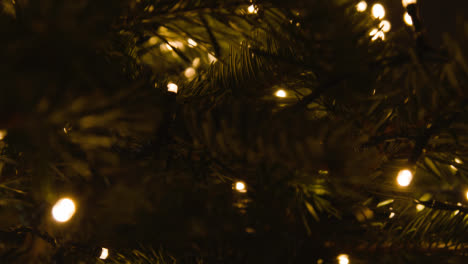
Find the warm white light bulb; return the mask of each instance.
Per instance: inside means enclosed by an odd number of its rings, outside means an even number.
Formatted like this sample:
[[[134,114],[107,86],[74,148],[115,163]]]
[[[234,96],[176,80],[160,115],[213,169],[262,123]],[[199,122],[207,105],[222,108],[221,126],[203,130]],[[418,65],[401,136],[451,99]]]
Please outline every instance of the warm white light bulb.
[[[235,183],[235,189],[239,192],[246,192],[246,187],[244,182],[240,181],[239,181]]]
[[[148,40],[148,44],[153,45],[154,45],[158,42],[158,38],[154,36],[150,37]]]
[[[459,164],[463,164],[463,161],[461,159],[457,158],[455,158],[454,161]]]
[[[209,53],[208,54],[208,59],[210,63],[213,63],[217,61],[217,58],[213,55]]]
[[[349,264],[349,256],[346,254],[341,254],[336,258],[338,259],[338,263],[341,264]]]
[[[55,204],[52,210],[52,214],[54,219],[59,222],[66,222],[71,219],[71,218],[74,214],[76,209],[74,203],[71,199],[67,198],[62,198]]]
[[[416,205],[416,209],[418,212],[423,210],[425,207],[425,206],[421,204],[417,204],[419,205]]]
[[[404,8],[405,7],[406,9],[407,5],[412,4],[416,4],[417,2],[417,0],[402,0],[402,4]]]
[[[178,86],[174,83],[170,82],[169,84],[168,82],[167,89],[168,87],[168,92],[178,93],[176,92],[178,92]]]
[[[196,41],[190,38],[187,40],[189,47],[196,47],[198,44]]]
[[[102,248],[101,254],[99,258],[102,259],[106,259],[108,257],[109,253],[107,248]]]
[[[384,20],[379,24],[379,28],[384,32],[389,32],[391,28],[391,23],[389,21],[385,20]]]
[[[2,140],[6,137],[7,133],[7,130],[1,129],[0,130],[0,140]]]
[[[372,8],[372,14],[374,18],[381,19],[385,17],[385,9],[382,4],[378,3],[376,4],[374,4]]]
[[[252,4],[253,5],[250,5],[247,9],[249,13],[253,14],[258,12],[258,8],[254,7],[256,6]]]
[[[284,90],[281,89],[279,90],[274,94],[278,97],[283,98],[287,96],[286,92]]]
[[[190,68],[187,68],[184,72],[185,77],[189,79],[191,79],[195,76],[196,72],[194,68],[192,67],[188,67]]]
[[[371,40],[374,41],[380,38],[382,40],[386,39],[385,38],[385,35],[383,31],[376,28],[375,28],[371,30],[369,34],[371,36],[373,36]]]
[[[389,216],[390,219],[394,217],[395,215],[394,211],[393,213],[392,211]]]
[[[466,192],[466,198],[468,201],[468,189]]]
[[[410,170],[404,169],[406,170],[402,170],[398,173],[397,180],[398,184],[403,187],[406,187],[411,183],[413,176],[412,172]]]
[[[364,1],[360,1],[356,6],[357,11],[362,12],[364,12],[367,8],[367,3]]]
[[[406,12],[405,11],[404,17],[404,19],[403,17],[405,23],[410,26],[414,25],[413,24],[413,22],[411,16]]]

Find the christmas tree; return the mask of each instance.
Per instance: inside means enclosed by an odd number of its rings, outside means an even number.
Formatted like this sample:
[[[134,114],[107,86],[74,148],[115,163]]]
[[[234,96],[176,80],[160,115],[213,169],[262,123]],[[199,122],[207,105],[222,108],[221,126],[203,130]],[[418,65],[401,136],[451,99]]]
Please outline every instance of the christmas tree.
[[[460,18],[449,34],[439,34],[440,43],[430,42],[418,1],[293,0],[289,1],[195,0],[1,0],[0,135],[0,263],[318,263],[466,263],[468,259],[468,133],[467,117],[468,51],[468,24]],[[399,26],[393,26],[389,14],[399,19]],[[396,2],[399,9],[385,9]]]

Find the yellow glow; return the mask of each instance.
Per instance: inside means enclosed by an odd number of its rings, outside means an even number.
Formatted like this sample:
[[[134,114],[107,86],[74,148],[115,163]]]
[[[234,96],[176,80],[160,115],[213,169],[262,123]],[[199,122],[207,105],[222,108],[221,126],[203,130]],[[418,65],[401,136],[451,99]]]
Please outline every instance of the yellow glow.
[[[213,63],[217,61],[217,58],[213,55],[209,53],[208,54],[208,59],[210,63]]]
[[[283,98],[287,96],[286,92],[284,90],[281,89],[279,90],[274,94],[278,97]]]
[[[193,78],[195,76],[196,72],[194,68],[190,67],[188,68],[184,71],[184,73],[185,77],[189,79]]]
[[[248,12],[252,14],[256,14],[258,12],[258,8],[256,7],[254,6],[256,5],[251,4],[253,5],[251,5],[247,8]]]
[[[461,159],[457,158],[455,158],[454,161],[459,164],[463,164],[463,161]]]
[[[419,205],[416,205],[416,209],[418,212],[423,210],[425,207],[425,206],[421,204],[417,204]]]
[[[153,45],[154,45],[158,42],[158,38],[154,36],[150,38],[149,37],[148,44]]]
[[[412,172],[410,170],[404,169],[406,170],[402,170],[398,173],[397,180],[398,184],[403,187],[407,187],[411,183],[413,176]]]
[[[379,28],[384,32],[389,32],[391,28],[391,23],[389,21],[385,20],[384,20],[379,24]]]
[[[378,3],[376,4],[374,4],[372,8],[372,13],[373,17],[377,19],[381,19],[385,17],[385,9],[382,4]]]
[[[411,16],[406,12],[405,11],[404,17],[404,21],[407,25],[412,26],[413,24]]]
[[[169,82],[171,83],[168,83],[167,87],[169,92],[177,93],[178,91],[178,87],[175,83]]]
[[[3,140],[7,134],[7,130],[1,129],[0,130],[0,140]]]
[[[394,217],[395,215],[394,211],[393,213],[392,211],[389,216],[390,219]]]
[[[338,263],[341,264],[349,264],[349,256],[346,254],[341,254],[336,258],[338,259]]]
[[[246,191],[246,186],[244,182],[240,181],[239,181],[235,183],[235,189],[239,192],[245,193]]]
[[[67,198],[62,198],[55,204],[52,210],[52,214],[54,219],[59,222],[66,222],[71,219],[71,218],[74,214],[76,209],[74,203],[71,199]]]
[[[192,61],[192,66],[196,68],[197,67],[200,65],[200,59],[201,58],[197,57]]]
[[[466,192],[466,198],[468,201],[468,189]]]
[[[453,216],[454,216],[458,215],[459,211],[460,210],[457,210],[453,212]]]
[[[102,248],[102,250],[101,254],[99,258],[102,259],[106,259],[108,257],[108,253],[109,253],[107,248]]]
[[[196,41],[190,38],[187,40],[189,47],[196,47],[198,45]]]
[[[454,172],[458,171],[458,170],[454,165],[450,165],[450,169]]]
[[[364,1],[360,1],[362,2],[359,2],[356,6],[357,11],[362,12],[364,12],[367,8],[367,3]]]
[[[402,0],[402,4],[404,8],[405,7],[406,9],[407,5],[412,4],[418,3],[417,2],[417,0]]]

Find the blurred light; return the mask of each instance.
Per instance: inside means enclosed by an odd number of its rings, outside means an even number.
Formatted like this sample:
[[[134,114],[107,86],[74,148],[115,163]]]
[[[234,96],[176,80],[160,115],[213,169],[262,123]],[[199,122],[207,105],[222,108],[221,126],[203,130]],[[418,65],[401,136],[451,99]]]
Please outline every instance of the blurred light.
[[[317,262],[317,264],[323,264],[324,260],[323,262],[323,259],[318,259]]]
[[[248,12],[252,14],[256,14],[258,12],[258,8],[256,7],[254,6],[256,5],[251,4],[253,5],[251,5],[247,8]]]
[[[397,178],[397,181],[400,186],[405,187],[409,185],[411,183],[413,176],[412,172],[409,170],[406,169],[404,170],[399,171]]]
[[[287,94],[286,93],[284,90],[281,89],[279,90],[275,93],[276,96],[282,98],[286,97]]]
[[[167,89],[168,87],[168,92],[172,92],[177,93],[178,91],[178,86],[174,83],[170,82],[169,84],[168,82]]]
[[[3,129],[0,129],[0,140],[2,140],[6,137],[7,133],[7,130]]]
[[[209,53],[208,54],[208,59],[210,63],[216,62],[217,60],[217,58],[213,55]]]
[[[195,76],[196,72],[194,68],[192,67],[188,67],[190,68],[187,68],[184,72],[185,77],[189,79],[191,79]]]
[[[404,21],[407,25],[412,26],[413,24],[411,16],[406,12],[405,11],[404,17]]]
[[[299,27],[300,25],[299,21],[298,23],[297,21],[296,26]]]
[[[421,204],[417,204],[419,205],[416,205],[416,209],[418,212],[423,210],[425,207],[425,206]]]
[[[454,172],[458,171],[458,170],[454,165],[450,165],[450,169]]]
[[[349,256],[345,254],[341,254],[337,257],[339,264],[349,264]]]
[[[101,254],[99,258],[102,259],[106,259],[108,256],[108,249],[106,248],[102,248],[102,250]]]
[[[364,12],[367,8],[367,3],[364,1],[360,1],[362,2],[359,2],[356,6],[357,11],[362,12]]]
[[[394,217],[395,215],[394,211],[393,213],[392,211],[389,216],[390,219]]]
[[[54,219],[59,222],[66,222],[71,219],[71,218],[74,214],[76,209],[74,203],[71,199],[67,198],[62,198],[55,204],[52,210],[52,214]]]
[[[460,210],[457,210],[453,212],[453,216],[454,216],[458,215],[459,211]]]
[[[384,20],[379,24],[379,28],[384,32],[389,32],[391,28],[391,23],[389,21],[385,20]]]
[[[412,4],[416,4],[417,2],[417,0],[402,0],[402,4],[404,8],[405,7],[406,9],[407,5]]]
[[[239,181],[235,183],[235,188],[238,192],[245,193],[246,191],[246,187],[244,182],[240,181]]]
[[[468,201],[468,189],[466,192],[466,198]]]
[[[198,45],[197,42],[190,38],[186,41],[188,42],[188,46],[191,47],[196,47]]]
[[[458,158],[455,158],[454,161],[459,164],[463,164],[462,160]]]
[[[197,67],[200,65],[200,59],[201,58],[197,57],[192,61],[192,66],[196,68]]]
[[[63,130],[66,135],[68,132],[67,128],[64,127]]]
[[[153,45],[154,45],[158,42],[158,38],[154,36],[150,38],[149,37],[148,44]]]
[[[184,44],[182,42],[178,41],[170,41],[164,45],[161,46],[161,48],[163,51],[168,50],[168,51],[172,51],[173,49],[174,48],[182,50],[184,49]]]
[[[385,17],[385,9],[382,4],[378,3],[376,4],[374,4],[372,8],[372,13],[373,17],[377,19],[381,19]]]
[[[371,30],[369,34],[371,36],[373,36],[371,40],[374,41],[378,39],[379,37],[382,41],[383,40],[385,39],[385,35],[384,32],[376,28],[375,28]]]
[[[149,5],[148,12],[153,12],[154,11],[154,7],[152,4],[150,7]]]

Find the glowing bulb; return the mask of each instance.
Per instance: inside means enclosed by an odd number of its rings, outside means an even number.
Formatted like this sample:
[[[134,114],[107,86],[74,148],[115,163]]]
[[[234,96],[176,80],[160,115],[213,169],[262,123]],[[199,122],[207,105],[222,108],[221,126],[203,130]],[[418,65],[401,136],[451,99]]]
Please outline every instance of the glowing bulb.
[[[286,97],[287,94],[286,93],[284,90],[281,89],[279,90],[275,93],[276,96],[282,98]]]
[[[67,198],[62,198],[55,204],[52,210],[52,214],[54,219],[59,222],[66,222],[71,219],[71,218],[74,214],[76,209],[74,203],[71,199]]]
[[[7,130],[1,129],[0,130],[0,140],[3,140],[7,134]]]
[[[398,173],[397,180],[398,184],[403,187],[404,187],[408,186],[411,182],[413,177],[412,172],[409,170],[402,170]]]
[[[385,17],[385,9],[382,4],[376,3],[378,4],[374,4],[372,8],[372,13],[373,17],[377,19],[381,19]]]
[[[384,32],[389,32],[391,28],[391,23],[389,21],[385,20],[384,20],[379,24],[379,28]]]
[[[466,198],[468,201],[468,189],[466,192]]]
[[[247,9],[249,13],[254,14],[255,12],[255,15],[258,11],[258,8],[254,7],[256,6],[252,4],[253,5],[250,5]]]
[[[168,87],[168,92],[178,93],[176,92],[178,92],[178,86],[174,83],[170,82],[169,84],[168,82],[167,89]]]
[[[154,45],[158,42],[158,38],[154,36],[148,39],[148,44],[153,45]]]
[[[454,165],[450,165],[451,170],[454,172],[458,171],[458,170]]]
[[[99,258],[101,259],[105,259],[107,258],[109,254],[107,253],[109,253],[107,248],[102,248],[101,254]]]
[[[389,216],[390,219],[394,217],[395,215],[394,211],[393,213],[392,211]]]
[[[425,206],[421,204],[417,204],[419,205],[416,205],[416,209],[418,212],[423,210],[425,207]]]
[[[240,181],[239,181],[235,183],[235,188],[238,192],[245,193],[246,191],[246,187],[244,182]]]
[[[196,72],[194,68],[190,67],[188,68],[184,71],[184,73],[185,77],[189,79],[191,79],[195,76]]]
[[[413,24],[411,16],[406,12],[405,11],[404,17],[404,21],[407,25],[412,26]]]
[[[356,6],[357,11],[362,12],[364,12],[367,8],[367,3],[364,1],[360,1],[362,2],[359,2]]]
[[[385,38],[385,36],[384,32],[378,29],[375,28],[371,30],[369,34],[371,36],[373,36],[371,40],[374,41],[380,38],[382,40],[386,39]]]
[[[417,2],[417,0],[402,0],[402,4],[404,8],[405,6],[405,8],[410,4],[416,4]]]
[[[345,254],[341,254],[337,257],[339,264],[349,264],[349,256]]]
[[[463,164],[462,160],[458,158],[455,158],[454,161],[459,164]]]
[[[196,47],[198,45],[196,41],[190,38],[187,40],[189,47]]]

